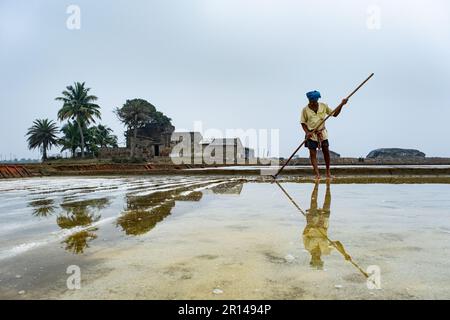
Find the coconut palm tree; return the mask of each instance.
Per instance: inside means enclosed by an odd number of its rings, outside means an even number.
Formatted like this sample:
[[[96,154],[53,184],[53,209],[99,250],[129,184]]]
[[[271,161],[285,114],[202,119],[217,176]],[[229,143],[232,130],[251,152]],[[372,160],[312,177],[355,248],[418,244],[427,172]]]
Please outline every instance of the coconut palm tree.
[[[113,130],[107,126],[99,124],[98,126],[95,126],[94,135],[96,144],[100,147],[118,147],[117,136],[116,136],[112,134]]]
[[[86,148],[92,155],[97,156],[98,154],[99,148],[106,147],[118,147],[117,138],[116,136],[111,134],[112,130],[108,127],[103,125],[97,125],[99,126],[94,126],[87,128],[85,132]]]
[[[78,126],[75,121],[70,123],[70,121],[61,128],[61,130],[63,134],[62,138],[60,139],[59,143],[62,147],[61,152],[65,151],[66,150],[70,150],[72,157],[75,157],[77,148],[81,147],[80,136]]]
[[[42,152],[42,159],[43,161],[47,160],[47,151],[53,146],[58,145],[58,139],[57,134],[59,130],[54,122],[50,120],[46,119],[38,119],[33,122],[33,126],[28,129],[27,136],[28,146],[30,150],[40,148]]]
[[[101,119],[100,106],[94,103],[98,98],[95,96],[89,94],[90,88],[86,88],[84,83],[75,82],[73,86],[67,86],[65,90],[62,92],[62,96],[56,98],[56,100],[64,102],[58,113],[58,119],[62,121],[68,119],[75,120],[79,131],[82,157],[84,157],[85,141],[83,129],[83,125],[87,125],[92,122],[95,123],[95,118]]]
[[[85,141],[85,149],[90,153],[95,154],[100,147],[118,147],[117,136],[112,135],[112,129],[104,125],[100,125],[87,128],[83,124],[82,128]],[[81,147],[80,138],[78,127],[75,121],[70,123],[70,120],[67,124],[62,127],[61,131],[63,135],[59,142],[62,147],[61,152],[66,150],[70,150],[73,158],[75,157],[77,148]]]
[[[133,99],[131,100],[127,100],[125,104],[120,108],[116,108],[115,112],[121,122],[122,122],[127,126],[129,130],[133,130],[134,140],[131,144],[131,157],[133,158],[135,154],[136,145],[138,129],[146,124],[151,122],[152,118],[152,114],[156,113],[156,108],[152,104],[147,101],[143,99]]]

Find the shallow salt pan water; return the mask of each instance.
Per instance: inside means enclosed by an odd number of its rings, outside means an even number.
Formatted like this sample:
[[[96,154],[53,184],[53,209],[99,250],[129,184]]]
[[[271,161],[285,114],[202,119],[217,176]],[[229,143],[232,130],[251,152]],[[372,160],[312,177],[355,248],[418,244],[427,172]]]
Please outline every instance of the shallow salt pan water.
[[[275,184],[224,177],[152,177],[94,178],[58,178],[7,180],[0,183],[0,298],[121,299],[125,298],[152,299],[350,299],[381,299],[450,298],[450,184],[343,184],[281,183],[287,194]],[[67,289],[67,266],[78,265],[81,271],[81,290]],[[364,273],[370,265],[380,270],[381,290],[369,290]],[[298,210],[288,197],[296,203]]]

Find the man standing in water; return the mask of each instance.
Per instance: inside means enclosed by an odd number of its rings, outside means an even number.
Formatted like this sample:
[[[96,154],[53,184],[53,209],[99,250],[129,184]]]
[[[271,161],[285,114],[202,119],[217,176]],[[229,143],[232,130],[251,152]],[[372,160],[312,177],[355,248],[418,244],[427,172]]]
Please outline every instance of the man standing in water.
[[[311,91],[306,94],[309,101],[308,105],[303,108],[301,115],[301,124],[306,136],[306,142],[305,147],[309,149],[310,155],[310,160],[313,167],[316,178],[316,180],[320,180],[320,175],[317,160],[317,149],[322,149],[323,154],[326,166],[326,171],[327,179],[331,179],[330,164],[330,155],[329,150],[328,133],[323,123],[319,128],[318,126],[323,120],[334,111],[325,104],[317,101],[321,98],[320,92],[316,91]],[[347,99],[343,99],[341,103],[337,108],[333,115],[335,118],[339,115],[343,106],[347,103]]]

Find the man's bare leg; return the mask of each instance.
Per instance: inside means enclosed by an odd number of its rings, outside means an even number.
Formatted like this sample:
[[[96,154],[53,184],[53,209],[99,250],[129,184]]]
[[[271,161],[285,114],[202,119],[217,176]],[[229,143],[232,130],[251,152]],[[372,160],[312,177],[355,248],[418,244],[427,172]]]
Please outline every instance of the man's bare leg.
[[[314,172],[315,174],[316,180],[320,180],[320,175],[317,160],[317,151],[314,149],[309,149],[310,153],[310,160],[313,167]]]
[[[327,146],[322,146],[322,150],[326,166],[326,173],[327,179],[331,179],[333,178],[331,174],[330,165],[330,156],[329,147]]]

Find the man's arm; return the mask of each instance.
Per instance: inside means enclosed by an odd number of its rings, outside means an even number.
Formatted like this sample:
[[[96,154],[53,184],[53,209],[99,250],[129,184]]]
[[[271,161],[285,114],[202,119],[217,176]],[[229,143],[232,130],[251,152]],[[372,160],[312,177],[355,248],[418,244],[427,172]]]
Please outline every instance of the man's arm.
[[[342,108],[348,101],[348,99],[343,99],[341,103],[337,108],[333,115],[333,117],[337,117],[340,113],[342,109]]]
[[[312,132],[310,131],[305,123],[301,123],[303,129],[305,133],[307,139],[311,138],[312,134]]]

